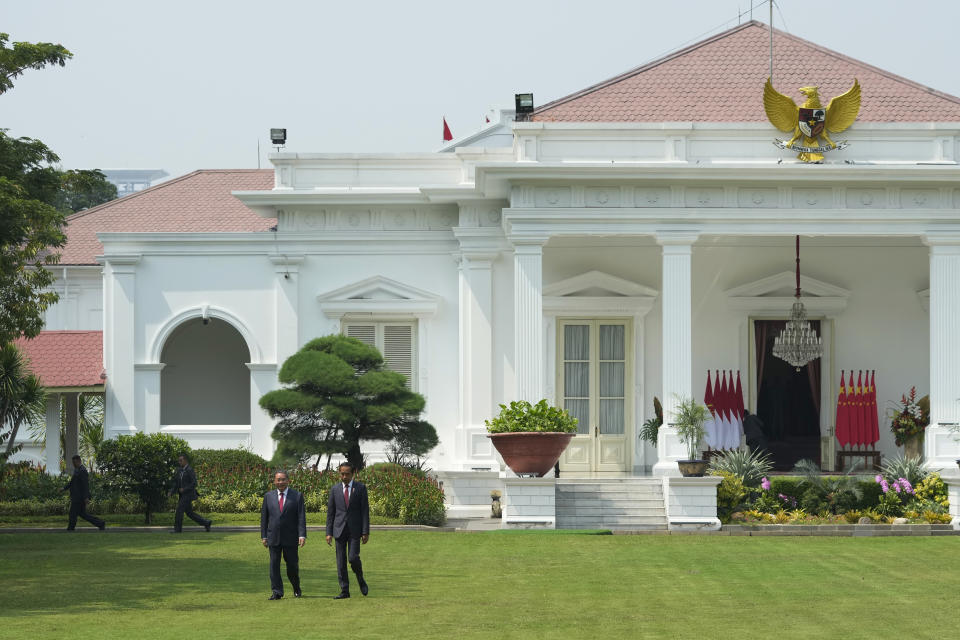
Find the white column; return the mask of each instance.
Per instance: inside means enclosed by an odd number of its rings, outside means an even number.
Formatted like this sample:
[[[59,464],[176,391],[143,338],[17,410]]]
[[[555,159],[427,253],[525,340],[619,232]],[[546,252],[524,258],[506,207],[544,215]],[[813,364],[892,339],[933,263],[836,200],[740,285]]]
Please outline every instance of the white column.
[[[275,344],[276,362],[280,365],[300,348],[299,328],[299,269],[304,260],[304,255],[280,255],[269,257],[275,269]]]
[[[542,293],[542,254],[545,238],[524,238],[520,240],[513,240],[514,248],[514,335],[515,399],[535,403],[544,397],[544,359]]]
[[[655,475],[680,475],[675,460],[687,458],[685,448],[678,438],[674,429],[670,425],[677,402],[677,397],[692,397],[692,352],[691,303],[692,294],[691,273],[692,244],[698,239],[696,232],[659,232],[656,239],[662,247],[662,285],[661,289],[662,321],[662,398],[665,424],[661,427],[658,442],[658,460],[652,468]]]
[[[79,451],[79,393],[75,392],[63,393],[65,414],[64,437],[64,457],[67,464],[67,469],[71,469],[70,463],[74,455],[77,455]]]
[[[273,455],[275,448],[275,443],[271,436],[274,423],[273,419],[259,406],[259,399],[267,392],[278,388],[277,373],[279,367],[275,364],[266,364],[248,363],[247,366],[250,371],[250,446],[253,452],[269,460]]]
[[[464,468],[471,468],[480,463],[494,464],[496,460],[490,441],[486,436],[485,420],[490,418],[493,412],[493,405],[492,264],[499,254],[465,251],[460,254],[459,269],[459,386],[460,430],[457,457],[461,459]]]
[[[138,397],[137,408],[137,424],[141,425],[144,431],[148,433],[160,432],[162,426],[161,417],[161,377],[165,363],[140,363],[135,365],[137,380]]]
[[[46,433],[45,442],[45,463],[48,475],[59,475],[61,455],[60,442],[60,394],[51,392],[47,394],[45,416]],[[68,463],[66,469],[71,468]]]
[[[136,266],[140,259],[140,255],[114,255],[105,258],[104,285],[105,311],[104,356],[107,376],[105,399],[105,437],[114,437],[137,430],[135,415],[136,394],[135,387],[135,302],[135,278]]]
[[[951,474],[956,468],[955,460],[960,457],[960,444],[947,427],[938,426],[942,423],[960,423],[960,337],[960,234],[928,234],[924,240],[930,247],[930,399],[931,424],[926,431],[924,446],[924,458],[929,469],[945,469]]]

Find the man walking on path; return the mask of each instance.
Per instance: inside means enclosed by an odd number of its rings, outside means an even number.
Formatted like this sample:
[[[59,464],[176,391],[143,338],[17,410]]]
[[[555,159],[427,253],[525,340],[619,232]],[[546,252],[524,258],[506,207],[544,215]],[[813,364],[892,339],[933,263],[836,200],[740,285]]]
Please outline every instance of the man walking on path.
[[[334,599],[349,598],[349,581],[346,567],[348,560],[352,569],[356,575],[360,590],[365,597],[368,593],[368,585],[364,579],[360,557],[360,545],[368,542],[370,521],[367,489],[364,484],[353,480],[354,468],[348,463],[342,463],[338,469],[341,481],[330,490],[326,523],[326,541],[329,546],[334,538],[336,545],[337,574],[341,592]]]
[[[68,530],[75,530],[78,515],[102,531],[105,527],[105,521],[89,514],[86,509],[87,503],[90,498],[88,473],[83,465],[79,455],[73,455],[72,460],[74,470],[71,480],[63,489],[63,491],[70,490],[70,505]]]
[[[263,546],[268,548],[270,556],[270,575],[272,594],[268,600],[278,600],[283,597],[284,591],[280,570],[281,556],[286,564],[288,577],[293,588],[294,597],[300,598],[302,594],[300,584],[298,558],[298,547],[304,547],[306,540],[305,506],[303,495],[296,490],[288,488],[289,480],[286,472],[277,471],[274,478],[275,490],[268,491],[264,496],[261,514],[261,538]]]
[[[172,533],[181,533],[184,513],[203,527],[209,532],[212,522],[199,516],[193,511],[192,502],[198,498],[197,487],[197,478],[195,472],[189,465],[189,461],[186,455],[179,455],[178,460],[180,467],[174,478],[174,488],[179,495],[175,516],[174,528]]]

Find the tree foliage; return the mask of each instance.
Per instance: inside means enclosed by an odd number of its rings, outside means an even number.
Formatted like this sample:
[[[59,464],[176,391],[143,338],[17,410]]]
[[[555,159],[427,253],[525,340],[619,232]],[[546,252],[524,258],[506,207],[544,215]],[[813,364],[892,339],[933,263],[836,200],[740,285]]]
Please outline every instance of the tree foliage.
[[[168,434],[154,433],[148,435],[141,432],[133,435],[123,436],[103,441],[97,453],[97,461],[108,488],[136,494],[145,506],[145,523],[150,525],[152,513],[158,510],[165,504],[168,488],[177,466],[178,456],[189,454],[189,446],[185,441]]]
[[[39,140],[25,137],[13,138],[0,129],[0,343],[5,343],[23,334],[31,338],[42,330],[45,310],[59,299],[49,288],[55,278],[45,267],[55,264],[60,257],[55,251],[66,243],[63,228],[67,214],[116,198],[116,189],[99,170],[62,170],[58,167],[59,157]],[[8,35],[0,32],[0,95],[13,87],[13,80],[29,69],[40,69],[48,65],[63,65],[73,55],[61,45],[18,42],[8,47]]]
[[[9,38],[8,33],[0,33],[0,95],[13,88],[13,80],[22,75],[25,71],[33,69],[41,69],[49,65],[58,65],[63,67],[68,59],[72,58],[73,54],[61,45],[50,43],[15,42],[8,46]]]
[[[14,444],[19,429],[24,423],[39,422],[44,418],[45,410],[46,394],[38,377],[30,371],[27,362],[19,348],[13,342],[0,346],[0,446],[4,447],[0,453],[0,463],[5,463],[7,459],[19,449],[20,445]]]
[[[430,441],[421,434],[430,430],[436,439],[434,427],[418,418],[425,404],[423,396],[407,389],[403,375],[384,369],[382,355],[374,348],[354,339],[335,334],[312,340],[283,363],[278,378],[286,387],[261,396],[260,404],[273,418],[280,418],[272,434],[279,445],[278,450],[289,456],[309,457],[343,453],[358,471],[365,465],[360,448],[361,441],[378,440],[398,442],[415,434],[421,455],[426,453],[422,443]]]

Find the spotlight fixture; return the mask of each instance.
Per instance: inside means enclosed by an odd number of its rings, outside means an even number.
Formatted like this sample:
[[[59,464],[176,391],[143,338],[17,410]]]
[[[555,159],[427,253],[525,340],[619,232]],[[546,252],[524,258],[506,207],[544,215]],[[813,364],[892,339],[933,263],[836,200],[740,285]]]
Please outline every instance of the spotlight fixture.
[[[534,110],[534,99],[532,93],[519,93],[515,95],[515,111],[517,120],[526,120]]]
[[[284,146],[286,141],[287,131],[285,128],[271,128],[270,131],[271,143],[279,148]]]

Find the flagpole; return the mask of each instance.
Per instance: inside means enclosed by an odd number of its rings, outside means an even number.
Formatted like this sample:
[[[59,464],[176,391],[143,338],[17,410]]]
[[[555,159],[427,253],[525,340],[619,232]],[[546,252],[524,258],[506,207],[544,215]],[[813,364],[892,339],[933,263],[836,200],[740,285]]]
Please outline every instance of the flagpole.
[[[773,0],[769,0],[769,53],[770,61],[769,65],[770,69],[769,75],[771,83],[773,83]]]

